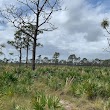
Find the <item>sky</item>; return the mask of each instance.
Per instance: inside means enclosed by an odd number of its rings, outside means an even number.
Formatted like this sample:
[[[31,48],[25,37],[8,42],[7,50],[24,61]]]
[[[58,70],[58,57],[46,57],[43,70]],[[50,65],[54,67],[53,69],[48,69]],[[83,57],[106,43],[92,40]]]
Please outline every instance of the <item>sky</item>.
[[[41,35],[39,35],[39,42],[43,44],[43,47],[38,47],[37,50],[36,56],[40,55],[52,58],[54,52],[59,52],[60,54],[60,59],[67,59],[70,54],[74,54],[78,57],[84,58],[85,57],[88,59],[93,59],[97,58],[102,59],[110,59],[110,53],[103,50],[106,48],[108,48],[107,37],[103,36],[105,35],[109,36],[106,32],[106,31],[102,29],[101,24],[104,18],[108,18],[109,21],[110,17],[110,10],[109,8],[110,0],[64,0],[64,2],[62,5],[62,7],[66,7],[66,10],[64,11],[57,12],[53,14],[51,22],[58,28],[57,30],[50,32],[45,32]],[[7,40],[11,40],[14,38],[14,34],[15,30],[10,23],[8,23],[4,26],[0,25],[0,43],[6,43]],[[12,47],[8,45],[6,49],[4,49],[4,51],[7,57],[9,52],[13,52],[17,55],[16,51]],[[8,2],[8,0],[0,0],[0,4],[1,10]],[[10,3],[12,3],[17,4],[15,0],[11,0]],[[31,56],[31,51],[30,53],[30,58]],[[0,19],[2,18],[0,15]]]

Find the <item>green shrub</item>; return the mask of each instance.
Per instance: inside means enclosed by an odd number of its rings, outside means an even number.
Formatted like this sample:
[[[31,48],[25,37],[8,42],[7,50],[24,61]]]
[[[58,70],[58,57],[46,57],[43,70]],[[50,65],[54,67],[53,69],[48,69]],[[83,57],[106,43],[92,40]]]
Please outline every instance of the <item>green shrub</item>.
[[[62,107],[60,104],[60,102],[59,98],[55,97],[56,96],[45,95],[45,93],[43,92],[36,92],[35,96],[33,98],[33,102],[32,100],[34,110],[55,110],[63,108]]]
[[[51,88],[55,90],[55,91],[62,88],[62,84],[60,79],[58,77],[50,76],[49,76],[47,80],[47,85]]]

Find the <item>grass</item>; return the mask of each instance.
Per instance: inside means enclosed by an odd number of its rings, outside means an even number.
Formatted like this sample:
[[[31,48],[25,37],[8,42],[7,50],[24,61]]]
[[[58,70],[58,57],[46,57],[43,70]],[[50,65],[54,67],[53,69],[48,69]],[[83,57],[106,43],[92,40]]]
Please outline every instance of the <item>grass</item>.
[[[98,110],[110,110],[110,68],[102,67],[104,68],[98,67],[81,67],[55,66],[43,66],[37,67],[37,71],[33,71],[29,68],[25,68],[23,67],[19,68],[10,66],[5,66],[0,69],[0,110],[63,110],[65,107],[67,101],[71,107],[75,110],[87,110],[91,109]],[[59,101],[63,100],[65,104],[62,105]]]

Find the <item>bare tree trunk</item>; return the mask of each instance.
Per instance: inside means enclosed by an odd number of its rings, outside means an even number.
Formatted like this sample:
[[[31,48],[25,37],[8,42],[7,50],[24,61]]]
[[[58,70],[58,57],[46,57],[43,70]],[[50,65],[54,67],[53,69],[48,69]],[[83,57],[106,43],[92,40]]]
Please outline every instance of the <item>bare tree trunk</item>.
[[[39,13],[40,15],[39,11],[36,16],[36,27],[35,31],[34,36],[33,48],[32,59],[32,70],[36,70],[35,69],[36,61],[35,63],[36,57],[36,52],[37,40],[38,31],[39,21]]]
[[[26,56],[26,67],[28,67],[28,54],[29,46],[27,44]]]
[[[36,53],[36,40],[34,40],[33,48],[33,52],[32,61],[32,69],[35,70],[35,65]]]
[[[21,66],[21,62],[22,56],[21,47],[19,51],[20,52],[19,61],[19,68]]]

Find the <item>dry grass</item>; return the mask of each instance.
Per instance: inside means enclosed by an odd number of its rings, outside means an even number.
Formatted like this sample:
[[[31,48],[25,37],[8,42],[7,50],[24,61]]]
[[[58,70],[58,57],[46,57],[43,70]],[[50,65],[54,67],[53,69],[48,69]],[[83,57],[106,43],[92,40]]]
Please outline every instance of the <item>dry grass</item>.
[[[64,107],[65,109],[70,110],[104,110],[104,104],[103,106],[104,102],[100,99],[98,99],[94,101],[91,101],[84,98],[76,98],[72,96],[70,96],[66,94],[61,95],[62,91],[54,91],[46,86],[45,84],[38,81],[35,81],[33,85],[32,84],[32,89],[35,90],[39,89],[37,90],[45,91],[45,93],[51,95],[60,97],[61,101],[61,103]],[[29,97],[23,97],[15,96],[11,97],[3,96],[5,97],[1,97],[0,100],[0,110],[11,110],[11,107],[12,109],[14,103],[19,106],[26,108],[26,110],[32,110],[31,98]],[[30,95],[32,95],[31,93]],[[34,94],[34,91],[33,92]]]
[[[15,97],[9,97],[5,96],[1,98],[0,101],[0,110],[12,110],[12,109],[15,103],[16,106],[19,106],[23,108],[26,108],[26,110],[31,110],[31,100],[27,98],[23,97],[13,96]]]

